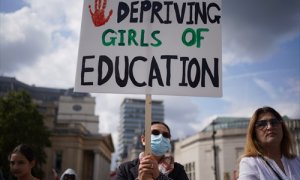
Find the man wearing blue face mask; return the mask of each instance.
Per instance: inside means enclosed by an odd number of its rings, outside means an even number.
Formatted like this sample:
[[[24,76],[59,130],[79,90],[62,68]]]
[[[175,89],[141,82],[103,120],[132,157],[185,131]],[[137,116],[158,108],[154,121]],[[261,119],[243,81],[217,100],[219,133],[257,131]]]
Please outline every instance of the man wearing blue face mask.
[[[116,180],[140,180],[149,179],[149,177],[154,180],[188,180],[186,173],[182,165],[176,162],[174,162],[174,158],[171,156],[167,156],[166,154],[171,148],[170,140],[171,136],[169,127],[165,123],[161,122],[151,122],[151,145],[152,155],[146,155],[142,152],[137,159],[132,161],[126,162],[120,165],[117,171],[117,175]],[[141,139],[142,144],[145,145],[145,138],[142,134]]]

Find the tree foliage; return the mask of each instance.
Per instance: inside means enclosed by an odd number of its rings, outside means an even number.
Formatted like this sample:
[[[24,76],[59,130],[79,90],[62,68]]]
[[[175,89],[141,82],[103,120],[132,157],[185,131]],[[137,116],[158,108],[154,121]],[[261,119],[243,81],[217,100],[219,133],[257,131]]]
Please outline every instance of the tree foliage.
[[[24,143],[30,145],[34,150],[37,161],[35,168],[33,170],[33,174],[41,178],[44,176],[41,168],[42,164],[46,162],[46,154],[44,151],[44,147],[50,147],[50,141],[49,139],[50,133],[44,125],[43,116],[39,112],[36,104],[32,101],[31,97],[27,93],[23,91],[17,92],[11,91],[7,95],[0,97],[0,168],[3,172],[5,178],[9,180],[9,165],[8,156],[13,149],[19,144]]]

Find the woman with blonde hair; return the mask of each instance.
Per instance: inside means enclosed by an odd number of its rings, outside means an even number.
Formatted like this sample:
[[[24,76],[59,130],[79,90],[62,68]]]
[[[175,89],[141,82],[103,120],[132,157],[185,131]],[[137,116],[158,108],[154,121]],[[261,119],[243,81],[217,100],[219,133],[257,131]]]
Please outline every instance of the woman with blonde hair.
[[[247,135],[244,153],[239,164],[239,180],[270,180],[274,179],[285,180],[300,180],[300,158],[293,153],[293,147],[291,134],[281,115],[274,109],[270,107],[263,107],[256,110],[251,118],[248,126]]]

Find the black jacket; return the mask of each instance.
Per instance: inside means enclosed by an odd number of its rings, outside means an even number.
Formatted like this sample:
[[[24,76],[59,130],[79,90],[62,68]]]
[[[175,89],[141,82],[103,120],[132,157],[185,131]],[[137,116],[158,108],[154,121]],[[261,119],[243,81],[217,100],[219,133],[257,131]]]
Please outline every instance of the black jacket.
[[[126,162],[122,164],[118,167],[117,173],[116,180],[136,180],[136,179],[138,176],[139,159],[134,159],[136,160]],[[174,165],[174,169],[171,173],[166,176],[161,173],[157,179],[158,180],[189,180],[185,171],[182,165],[178,163],[175,162]]]

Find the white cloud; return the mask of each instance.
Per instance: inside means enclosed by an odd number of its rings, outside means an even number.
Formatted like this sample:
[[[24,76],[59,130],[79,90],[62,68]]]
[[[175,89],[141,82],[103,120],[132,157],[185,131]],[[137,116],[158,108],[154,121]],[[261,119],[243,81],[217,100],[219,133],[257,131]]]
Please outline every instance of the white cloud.
[[[278,96],[277,91],[276,93],[277,88],[275,88],[268,82],[262,79],[255,78],[254,81],[264,92],[265,90],[265,93],[263,94],[265,94],[269,96],[270,96],[271,99],[275,99],[279,97]]]
[[[18,11],[14,13],[8,14],[0,14],[0,20],[1,24],[0,31],[0,39],[1,37],[0,46],[0,72],[9,72],[18,70],[25,66],[33,65],[37,58],[41,57],[43,53],[47,53],[51,46],[51,37],[49,33],[48,29],[45,29],[47,23],[40,21],[36,13],[25,7]]]
[[[2,40],[1,42],[0,40],[1,62],[0,72],[9,74],[17,71],[21,68],[30,68],[30,66],[34,65],[40,61],[47,59],[47,57],[55,55],[56,58],[64,57],[64,54],[68,54],[69,57],[75,55],[73,58],[76,62],[77,56],[82,9],[83,1],[76,0],[71,2],[67,1],[52,0],[50,1],[41,1],[29,0],[26,2],[30,5],[12,13],[1,14],[1,21],[0,36]],[[62,59],[56,64],[65,67],[65,59]],[[69,47],[71,43],[75,46],[72,50]],[[48,71],[50,75],[53,71],[53,69]],[[65,71],[61,71],[61,75],[67,72]],[[48,72],[46,68],[42,71]]]
[[[77,58],[77,52],[76,54],[78,44],[69,39],[65,39],[63,40],[59,40],[59,46],[56,46],[57,50],[50,52],[46,55],[38,58],[36,63],[30,66],[24,67],[15,74],[19,80],[25,81],[31,84],[36,84],[39,86],[52,87],[65,88],[69,88],[74,86],[75,80],[75,73]]]

